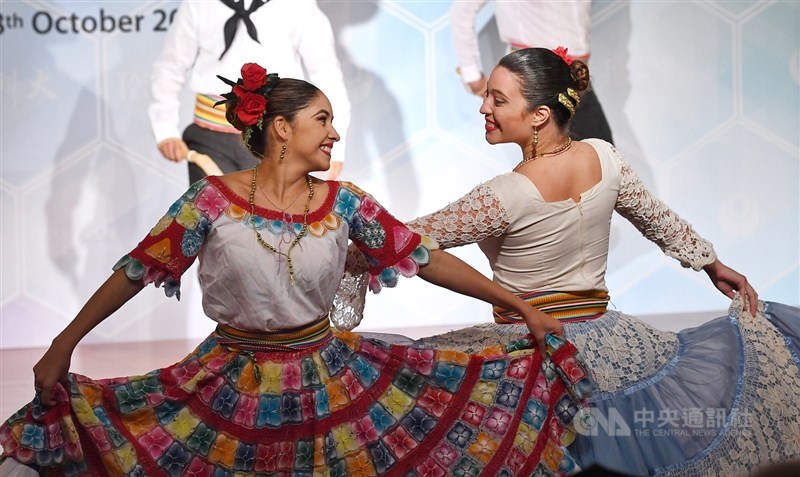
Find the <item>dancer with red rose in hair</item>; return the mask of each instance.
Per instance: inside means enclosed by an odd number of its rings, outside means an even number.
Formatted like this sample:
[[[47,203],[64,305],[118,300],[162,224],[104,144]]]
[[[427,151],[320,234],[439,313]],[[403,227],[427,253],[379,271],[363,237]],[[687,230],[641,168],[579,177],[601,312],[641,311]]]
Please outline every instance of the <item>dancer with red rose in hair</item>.
[[[566,446],[572,422],[592,381],[573,345],[561,338],[561,324],[528,305],[391,216],[375,199],[351,183],[315,180],[308,173],[327,169],[339,135],[333,125],[334,112],[326,96],[311,83],[267,73],[259,65],[248,64],[225,97],[228,117],[260,164],[250,170],[205,178],[191,185],[140,243],[114,266],[114,271],[34,367],[35,399],[0,427],[0,438],[7,460],[0,467],[3,473],[84,476],[217,476],[250,475],[401,476],[566,474],[576,469]],[[363,260],[371,290],[395,286],[400,276],[413,276],[521,313],[531,334],[483,355],[387,343],[348,332],[331,332],[329,316],[348,254],[348,240],[358,247],[350,260]],[[82,337],[150,283],[164,287],[167,296],[179,297],[181,275],[198,258],[205,314],[218,323],[215,331],[181,362],[140,376],[95,380],[68,372],[71,353]]]
[[[184,1],[178,6],[166,36],[161,53],[153,64],[151,75],[151,100],[148,110],[151,127],[159,152],[166,160],[178,162],[188,159],[189,183],[193,183],[210,174],[197,159],[207,155],[225,173],[253,168],[258,163],[240,142],[237,129],[228,122],[224,105],[214,105],[219,99],[217,74],[230,77],[238,73],[242,64],[250,60],[268,64],[285,76],[307,79],[325,90],[337,111],[339,131],[344,140],[349,125],[350,107],[340,63],[337,58],[333,32],[329,20],[314,0],[214,0],[204,2]],[[192,123],[181,132],[179,126],[180,95],[186,86],[195,96]],[[342,140],[336,148],[327,175],[328,179],[336,179],[344,167],[346,141]]]

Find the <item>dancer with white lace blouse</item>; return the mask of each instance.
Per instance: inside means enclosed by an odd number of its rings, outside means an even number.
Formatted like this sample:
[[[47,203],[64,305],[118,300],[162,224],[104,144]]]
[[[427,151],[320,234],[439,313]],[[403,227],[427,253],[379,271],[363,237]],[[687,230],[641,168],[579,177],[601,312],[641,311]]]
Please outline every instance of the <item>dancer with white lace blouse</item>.
[[[443,249],[477,242],[489,261],[496,282],[562,322],[566,338],[575,344],[595,373],[596,387],[590,401],[593,410],[582,419],[571,452],[583,469],[595,465],[631,475],[742,476],[762,465],[800,458],[800,309],[776,303],[762,302],[744,276],[721,263],[709,242],[698,235],[691,226],[650,193],[613,145],[599,139],[569,140],[569,122],[589,82],[588,67],[562,50],[536,49],[519,50],[504,57],[491,74],[480,112],[485,116],[486,139],[490,144],[517,143],[523,158],[513,170],[480,185],[448,207],[407,224],[412,230],[434,238]],[[653,328],[636,318],[605,307],[609,300],[605,279],[612,212],[622,214],[648,238],[685,267],[706,272],[716,287],[733,301],[728,315],[676,334]],[[490,348],[528,332],[516,313],[495,307],[495,321],[421,340],[431,346],[473,351]],[[352,290],[359,273],[353,271],[339,291]],[[356,323],[352,315],[342,319]]]

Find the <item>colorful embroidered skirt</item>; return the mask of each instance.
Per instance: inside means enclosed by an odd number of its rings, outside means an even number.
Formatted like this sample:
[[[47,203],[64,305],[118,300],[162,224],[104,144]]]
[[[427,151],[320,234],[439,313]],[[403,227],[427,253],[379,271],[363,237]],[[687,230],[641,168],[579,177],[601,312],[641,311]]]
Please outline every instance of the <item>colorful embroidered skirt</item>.
[[[56,388],[57,406],[44,409],[37,398],[0,427],[0,442],[8,456],[49,475],[204,476],[260,475],[289,476],[503,476],[564,475],[578,470],[566,447],[574,435],[570,427],[591,384],[588,371],[572,344],[555,338],[548,341],[548,356],[544,357],[525,339],[506,344],[501,355],[481,356],[446,350],[391,345],[351,333],[338,333],[307,350],[250,353],[221,344],[221,336],[214,332],[193,352],[178,364],[140,376],[95,381],[70,373],[67,386]]]

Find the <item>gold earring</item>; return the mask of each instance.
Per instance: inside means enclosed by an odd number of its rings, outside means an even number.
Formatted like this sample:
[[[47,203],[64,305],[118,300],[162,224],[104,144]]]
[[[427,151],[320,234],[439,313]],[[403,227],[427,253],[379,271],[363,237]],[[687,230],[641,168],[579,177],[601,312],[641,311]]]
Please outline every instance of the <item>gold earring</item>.
[[[285,142],[282,146],[280,155],[279,160],[279,164],[282,164],[284,160],[285,155],[287,146],[286,147],[286,143]]]
[[[538,130],[536,126],[534,126],[533,137],[533,143],[535,147],[538,143]]]

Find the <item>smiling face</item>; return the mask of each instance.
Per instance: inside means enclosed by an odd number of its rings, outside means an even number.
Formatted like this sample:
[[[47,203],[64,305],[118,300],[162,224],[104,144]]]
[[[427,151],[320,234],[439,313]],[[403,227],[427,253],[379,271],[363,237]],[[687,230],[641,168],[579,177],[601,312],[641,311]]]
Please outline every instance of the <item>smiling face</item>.
[[[331,156],[331,150],[335,142],[341,138],[332,123],[333,113],[331,105],[327,97],[320,92],[313,101],[306,107],[298,111],[291,125],[292,131],[289,147],[293,155],[304,159],[309,162],[310,169],[323,171],[329,169]]]
[[[486,140],[491,144],[506,143],[516,143],[521,145],[529,142],[532,136],[532,119],[533,113],[529,111],[527,103],[520,90],[516,77],[505,68],[498,66],[493,71],[488,80],[487,88],[480,111],[485,117]]]

